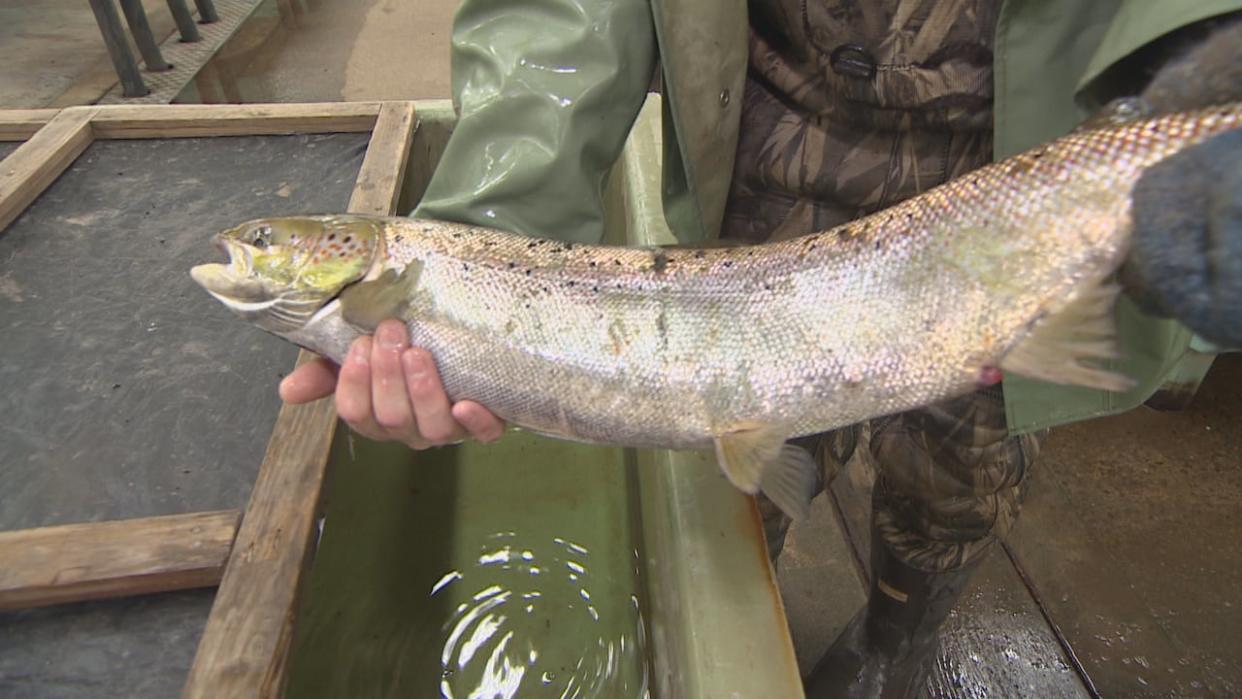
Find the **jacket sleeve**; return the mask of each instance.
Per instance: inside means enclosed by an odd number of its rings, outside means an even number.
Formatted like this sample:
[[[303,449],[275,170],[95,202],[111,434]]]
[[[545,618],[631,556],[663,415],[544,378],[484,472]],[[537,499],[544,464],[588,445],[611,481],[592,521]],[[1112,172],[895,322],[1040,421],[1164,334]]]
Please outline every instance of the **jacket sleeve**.
[[[454,19],[451,52],[453,102],[459,118],[425,194],[412,215],[503,229],[528,235],[582,242],[599,242],[604,232],[603,192],[607,176],[642,105],[655,67],[655,37],[648,0],[463,0]]]
[[[1198,0],[1194,2],[1125,2],[1119,7],[1078,83],[1077,100],[1089,112],[1116,96],[1134,93],[1150,77],[1153,71],[1193,41],[1197,41],[1207,34],[1206,26],[1214,21],[1233,21],[1242,10],[1242,0]]]

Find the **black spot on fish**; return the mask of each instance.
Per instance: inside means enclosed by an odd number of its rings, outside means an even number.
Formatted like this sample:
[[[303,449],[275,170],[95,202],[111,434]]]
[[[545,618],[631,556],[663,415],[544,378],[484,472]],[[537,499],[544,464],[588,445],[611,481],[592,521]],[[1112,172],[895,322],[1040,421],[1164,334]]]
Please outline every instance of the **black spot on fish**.
[[[468,271],[469,267],[468,263],[462,262],[462,267],[463,271]]]
[[[612,263],[616,266],[618,266],[622,265],[622,263],[619,258],[614,258]]]
[[[455,232],[450,236],[454,239],[460,239],[463,235],[459,232]]]
[[[536,241],[532,241],[527,244],[527,248],[530,249],[534,249],[537,245],[538,244]]]
[[[330,241],[334,241],[336,236],[335,237],[335,233],[330,233],[327,239]]]
[[[734,263],[733,262],[732,260],[726,260],[723,262],[723,266],[727,268],[732,267]]]
[[[352,236],[347,235],[343,240],[343,244],[348,244],[352,242]]]
[[[658,274],[663,273],[668,264],[668,259],[663,251],[654,251],[652,260],[653,270]]]
[[[589,262],[589,266],[593,268],[596,267],[598,263],[595,261],[593,260]]]
[[[530,276],[532,275],[532,270],[528,268],[528,269],[525,270],[525,275],[529,277]]]
[[[702,250],[697,250],[693,253],[693,257],[700,259],[706,257],[706,252]]]
[[[516,267],[516,263],[511,261],[507,263],[507,268],[509,269],[513,269]]]
[[[592,291],[595,293],[597,293],[601,290],[600,289],[598,285],[596,285],[592,287]]]
[[[396,235],[395,238],[395,242],[399,243],[403,242],[403,236],[401,235]],[[294,239],[296,242],[296,237]]]

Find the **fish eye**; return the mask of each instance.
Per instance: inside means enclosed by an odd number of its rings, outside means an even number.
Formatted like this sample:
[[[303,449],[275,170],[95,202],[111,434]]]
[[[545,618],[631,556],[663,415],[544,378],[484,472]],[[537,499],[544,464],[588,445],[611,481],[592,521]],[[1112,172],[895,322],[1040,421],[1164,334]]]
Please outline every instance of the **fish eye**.
[[[252,230],[252,244],[259,249],[264,249],[270,245],[271,228],[267,225],[261,225]]]

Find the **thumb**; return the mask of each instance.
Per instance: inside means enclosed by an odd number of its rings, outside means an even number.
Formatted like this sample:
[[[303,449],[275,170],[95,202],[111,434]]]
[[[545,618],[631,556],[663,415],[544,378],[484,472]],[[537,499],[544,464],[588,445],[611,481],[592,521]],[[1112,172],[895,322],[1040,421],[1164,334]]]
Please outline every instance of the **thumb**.
[[[283,401],[296,404],[311,402],[331,395],[335,391],[339,366],[324,358],[317,358],[299,366],[281,381],[279,387],[279,395]]]

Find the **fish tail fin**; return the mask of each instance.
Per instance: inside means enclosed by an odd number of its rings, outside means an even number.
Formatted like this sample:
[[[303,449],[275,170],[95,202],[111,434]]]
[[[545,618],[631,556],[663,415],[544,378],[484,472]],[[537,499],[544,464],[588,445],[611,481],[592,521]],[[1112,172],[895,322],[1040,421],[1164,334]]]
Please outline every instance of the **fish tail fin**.
[[[786,443],[784,432],[770,426],[754,425],[733,429],[715,439],[716,452],[720,467],[732,484],[750,495],[761,491],[786,514],[797,522],[809,516],[810,504],[819,487],[818,467],[813,458],[805,449]]]
[[[1135,385],[1132,379],[1089,362],[1114,359],[1119,356],[1116,334],[1115,305],[1121,288],[1118,284],[1101,282],[1082,287],[1059,309],[1035,321],[1026,336],[1020,340],[1000,362],[1001,369],[1019,375],[1051,382],[1119,392],[1128,390]]]

